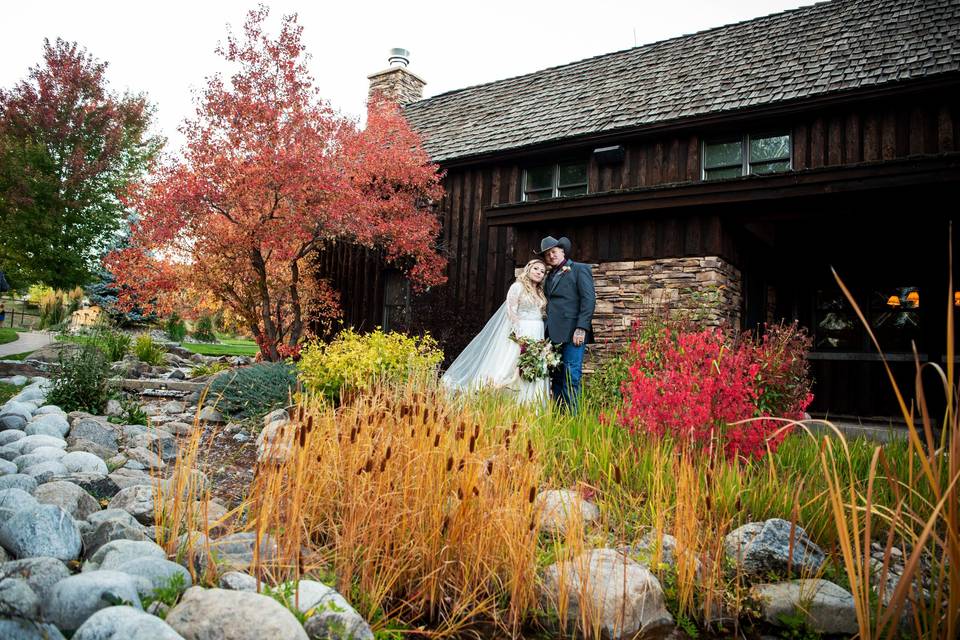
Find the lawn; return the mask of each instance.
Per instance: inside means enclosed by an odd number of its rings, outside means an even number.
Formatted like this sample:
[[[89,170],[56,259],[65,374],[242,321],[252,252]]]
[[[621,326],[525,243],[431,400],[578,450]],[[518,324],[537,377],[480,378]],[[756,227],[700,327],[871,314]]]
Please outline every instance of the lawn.
[[[196,343],[183,343],[181,346],[195,353],[212,356],[255,356],[259,349],[254,341],[238,339],[223,339],[219,344]]]
[[[5,383],[0,382],[0,404],[4,403],[10,398],[17,394],[22,388],[11,384]]]
[[[10,328],[0,328],[0,344],[4,344],[12,342],[18,339],[18,336],[16,331]]]

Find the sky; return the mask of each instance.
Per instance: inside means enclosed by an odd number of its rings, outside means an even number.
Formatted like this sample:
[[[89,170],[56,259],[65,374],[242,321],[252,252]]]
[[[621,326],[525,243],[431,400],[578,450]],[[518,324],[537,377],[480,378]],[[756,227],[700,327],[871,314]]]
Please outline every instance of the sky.
[[[390,47],[401,47],[411,51],[409,69],[426,81],[425,97],[660,40],[812,4],[813,0],[650,0],[634,1],[590,0],[434,1],[396,0],[392,2],[349,0],[301,2],[266,0],[274,28],[285,13],[298,13],[313,76],[322,96],[344,114],[360,120],[365,108],[369,74],[386,68]],[[176,127],[194,112],[194,97],[209,75],[229,70],[213,51],[230,27],[238,31],[248,10],[255,6],[254,1],[191,0],[142,1],[42,0],[31,2],[0,0],[4,16],[0,25],[0,87],[10,88],[41,60],[43,39],[60,37],[80,44],[96,57],[109,63],[107,77],[112,90],[145,93],[156,108],[155,128],[175,149],[182,141]]]

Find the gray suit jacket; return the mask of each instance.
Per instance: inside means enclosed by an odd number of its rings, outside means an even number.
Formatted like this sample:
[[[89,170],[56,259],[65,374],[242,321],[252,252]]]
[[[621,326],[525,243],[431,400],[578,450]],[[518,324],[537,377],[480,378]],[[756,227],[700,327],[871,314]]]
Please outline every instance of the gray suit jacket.
[[[563,267],[552,270],[546,280],[544,288],[547,300],[546,336],[555,343],[571,342],[575,329],[582,328],[587,332],[587,341],[592,339],[592,318],[594,313],[596,298],[592,273],[590,266],[567,259],[566,265],[571,268],[565,271]]]

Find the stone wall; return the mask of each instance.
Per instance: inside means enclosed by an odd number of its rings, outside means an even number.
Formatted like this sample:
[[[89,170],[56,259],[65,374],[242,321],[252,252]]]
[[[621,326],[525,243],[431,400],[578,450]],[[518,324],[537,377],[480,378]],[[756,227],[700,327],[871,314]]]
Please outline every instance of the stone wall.
[[[426,83],[420,77],[403,67],[393,67],[368,76],[369,83],[368,99],[378,94],[384,98],[402,104],[406,104],[420,100],[423,96],[423,88]]]
[[[630,339],[632,326],[635,321],[666,309],[687,311],[698,314],[704,324],[716,326],[727,323],[734,327],[739,327],[742,296],[740,270],[719,256],[694,257],[603,263],[592,265],[597,295],[597,303],[594,318],[595,343],[590,352],[599,357],[616,350]]]

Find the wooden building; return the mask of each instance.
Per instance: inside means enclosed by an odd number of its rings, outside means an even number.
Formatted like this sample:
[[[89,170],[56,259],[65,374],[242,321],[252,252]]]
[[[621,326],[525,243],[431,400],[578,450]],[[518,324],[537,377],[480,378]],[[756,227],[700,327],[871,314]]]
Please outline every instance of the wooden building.
[[[956,0],[835,0],[421,99],[423,81],[401,63],[370,77],[372,89],[387,90],[400,102],[432,158],[446,170],[446,196],[437,209],[443,220],[442,247],[449,259],[449,283],[432,294],[435,305],[484,320],[500,305],[517,268],[529,258],[540,237],[549,234],[572,238],[574,259],[593,264],[598,294],[595,329],[601,345],[622,343],[633,321],[660,300],[682,307],[711,292],[718,297],[713,321],[727,320],[746,330],[781,319],[797,319],[811,331],[815,346],[810,354],[815,381],[814,413],[867,417],[896,415],[897,411],[875,350],[831,274],[833,266],[853,292],[902,379],[912,381],[911,340],[926,361],[943,361],[948,290],[948,228],[960,201],[960,5]],[[345,290],[345,297],[385,300],[398,293],[384,294],[388,274],[377,275],[379,291],[344,272],[349,259],[326,270]],[[360,324],[388,319],[380,307],[351,317]]]

